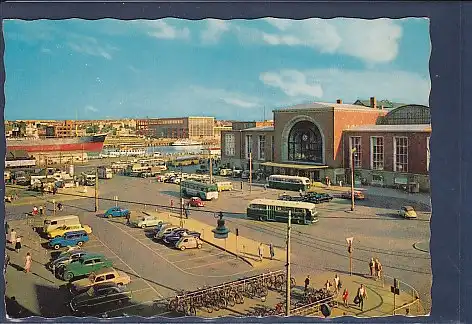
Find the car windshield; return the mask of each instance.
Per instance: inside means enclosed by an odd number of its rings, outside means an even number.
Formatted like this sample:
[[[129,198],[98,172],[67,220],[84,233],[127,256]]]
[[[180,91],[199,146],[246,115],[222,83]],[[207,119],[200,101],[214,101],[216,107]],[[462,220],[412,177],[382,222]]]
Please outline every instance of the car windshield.
[[[414,211],[414,210],[411,206],[407,206],[403,208],[407,211]]]

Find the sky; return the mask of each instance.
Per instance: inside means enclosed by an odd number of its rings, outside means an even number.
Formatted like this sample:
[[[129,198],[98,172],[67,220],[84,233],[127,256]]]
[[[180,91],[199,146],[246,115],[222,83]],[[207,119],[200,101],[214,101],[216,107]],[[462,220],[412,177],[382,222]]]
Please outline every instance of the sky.
[[[77,19],[24,21],[18,20],[4,20],[5,53],[4,58],[6,75],[5,90],[5,119],[82,119],[211,116],[218,119],[251,120],[271,119],[273,109],[309,102],[334,102],[341,98],[345,104],[375,96],[378,100],[385,99],[396,102],[428,105],[430,89],[429,62],[431,48],[428,19],[421,18],[365,20],[344,18],[295,20],[268,18],[253,20],[222,20],[208,19],[195,21],[168,18],[159,20],[143,20],[123,21],[110,19],[90,21]]]

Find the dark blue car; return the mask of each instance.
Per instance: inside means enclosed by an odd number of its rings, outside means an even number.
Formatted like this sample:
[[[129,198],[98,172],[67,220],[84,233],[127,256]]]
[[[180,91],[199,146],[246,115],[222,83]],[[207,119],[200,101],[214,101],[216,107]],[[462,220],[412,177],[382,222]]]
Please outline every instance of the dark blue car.
[[[200,233],[195,231],[181,230],[177,231],[176,231],[168,235],[164,238],[164,242],[165,244],[174,245],[179,241],[182,236],[192,236],[200,238]]]
[[[72,246],[79,245],[77,246],[82,246],[84,242],[85,242],[89,241],[89,237],[87,233],[85,231],[81,230],[82,231],[74,231],[66,233],[62,236],[51,239],[48,243],[49,247],[53,248],[57,250],[62,247]]]
[[[109,209],[104,213],[103,217],[107,218],[116,217],[125,217],[130,215],[130,211],[128,209],[124,209],[120,207],[113,207]]]

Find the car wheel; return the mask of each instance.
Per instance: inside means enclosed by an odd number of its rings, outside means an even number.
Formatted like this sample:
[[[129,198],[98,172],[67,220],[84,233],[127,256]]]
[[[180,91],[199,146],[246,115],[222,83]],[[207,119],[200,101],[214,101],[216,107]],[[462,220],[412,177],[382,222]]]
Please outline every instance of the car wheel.
[[[54,249],[57,250],[59,250],[60,246],[61,245],[57,244],[55,246],[54,244]]]
[[[76,244],[80,247],[82,246],[84,242],[80,241]]]
[[[107,215],[107,218],[112,218],[112,215]]]
[[[146,225],[144,224],[140,226],[142,227],[140,228],[145,229],[146,227]]]
[[[68,272],[64,274],[64,280],[69,281],[73,279],[74,277],[73,273],[72,272]]]
[[[202,244],[198,244],[197,247],[199,249],[201,249],[202,248]]]
[[[58,235],[56,236],[54,237],[57,238],[62,237]]]
[[[183,251],[187,248],[185,246],[181,246],[180,250]]]
[[[116,286],[118,286],[122,287],[123,285],[123,283],[121,282],[116,284],[118,285]]]

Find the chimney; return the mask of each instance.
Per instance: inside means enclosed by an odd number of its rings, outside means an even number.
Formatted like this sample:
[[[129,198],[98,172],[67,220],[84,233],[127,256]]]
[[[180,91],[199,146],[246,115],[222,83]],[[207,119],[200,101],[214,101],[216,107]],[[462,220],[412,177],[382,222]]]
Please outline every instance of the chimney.
[[[376,109],[377,107],[377,102],[375,97],[371,97],[370,100],[370,107]]]
[[[336,102],[338,104],[342,104],[343,103],[342,99],[337,99]]]

